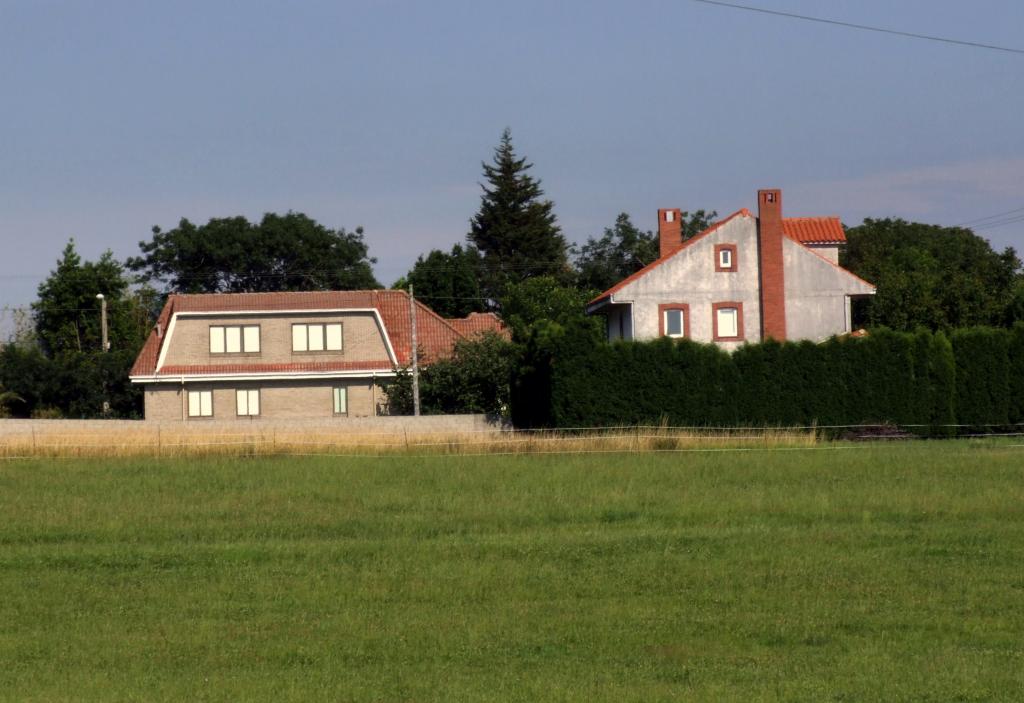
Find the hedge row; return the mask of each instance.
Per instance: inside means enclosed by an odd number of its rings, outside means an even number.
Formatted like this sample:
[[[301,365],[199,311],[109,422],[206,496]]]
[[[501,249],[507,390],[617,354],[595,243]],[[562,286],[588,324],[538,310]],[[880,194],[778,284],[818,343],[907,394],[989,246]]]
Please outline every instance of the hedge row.
[[[730,354],[710,345],[664,338],[648,342],[599,343],[582,331],[529,345],[525,362],[514,382],[512,412],[517,427],[593,427],[667,422],[679,426],[749,425],[849,425],[882,422],[914,427],[926,434],[952,434],[952,425],[1006,425],[1024,422],[1024,324],[1011,329],[975,328],[955,331],[951,336],[931,332],[903,333],[879,330],[864,338],[837,338],[818,344],[807,342],[779,343],[773,341],[745,346]]]

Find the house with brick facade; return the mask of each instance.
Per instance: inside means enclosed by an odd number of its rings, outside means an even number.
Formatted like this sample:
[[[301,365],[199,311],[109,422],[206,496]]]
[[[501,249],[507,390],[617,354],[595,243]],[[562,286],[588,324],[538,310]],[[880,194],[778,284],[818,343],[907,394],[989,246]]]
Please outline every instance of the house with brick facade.
[[[376,415],[382,403],[379,382],[385,382],[412,361],[412,308],[407,292],[397,290],[170,295],[130,373],[131,381],[144,387],[145,419],[162,421],[251,420],[263,417],[278,419],[359,417]],[[423,366],[450,355],[457,341],[488,331],[507,334],[495,314],[474,314],[462,319],[446,320],[418,301],[414,302],[419,361]]]
[[[766,339],[819,341],[834,335],[852,332],[851,299],[875,294],[875,287],[838,265],[839,248],[847,242],[839,217],[783,218],[781,190],[760,190],[756,216],[744,207],[684,242],[680,209],[658,210],[660,258],[602,293],[587,304],[587,313],[606,315],[608,339],[648,339],[665,336],[713,342],[726,349]]]

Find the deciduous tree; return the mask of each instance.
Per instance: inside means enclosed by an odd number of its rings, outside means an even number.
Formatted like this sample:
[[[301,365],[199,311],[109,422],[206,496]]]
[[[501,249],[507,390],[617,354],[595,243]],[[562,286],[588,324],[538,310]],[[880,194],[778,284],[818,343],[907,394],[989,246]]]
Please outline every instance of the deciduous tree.
[[[907,222],[900,219],[866,219],[862,225],[849,229],[847,233],[848,244],[839,261],[843,266],[877,286],[877,294],[855,306],[855,323],[879,326],[908,331],[920,326],[934,330],[981,325],[1001,325],[1006,323],[1021,262],[1012,247],[1000,252],[994,251],[989,242],[968,229]]]
[[[344,229],[331,230],[301,213],[290,212],[284,215],[267,213],[259,223],[251,223],[243,217],[212,219],[205,225],[196,225],[183,218],[176,228],[165,232],[154,226],[152,240],[139,242],[141,256],[127,259],[129,269],[140,273],[142,280],[162,283],[166,291],[193,293],[371,289],[380,288],[370,266],[376,261],[369,256],[361,227],[350,233]]]

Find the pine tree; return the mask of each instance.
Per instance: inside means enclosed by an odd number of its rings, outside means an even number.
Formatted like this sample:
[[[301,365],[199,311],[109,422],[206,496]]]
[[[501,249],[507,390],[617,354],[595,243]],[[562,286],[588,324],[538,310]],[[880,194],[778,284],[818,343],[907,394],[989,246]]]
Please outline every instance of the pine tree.
[[[487,184],[481,184],[483,191],[479,212],[472,218],[468,240],[482,255],[481,290],[496,305],[508,284],[520,282],[533,276],[550,275],[562,279],[568,277],[567,243],[556,222],[552,201],[542,199],[543,193],[539,181],[526,172],[533,166],[523,158],[518,158],[513,147],[510,130],[506,128],[495,151],[493,164],[482,163]]]

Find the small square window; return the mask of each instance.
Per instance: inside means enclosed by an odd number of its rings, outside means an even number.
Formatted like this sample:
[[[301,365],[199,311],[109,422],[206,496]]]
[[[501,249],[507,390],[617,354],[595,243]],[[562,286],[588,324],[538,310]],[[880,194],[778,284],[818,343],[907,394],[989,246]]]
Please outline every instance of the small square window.
[[[674,222],[675,220],[675,212],[671,210],[665,212],[665,221],[668,222]]]
[[[719,252],[719,267],[728,269],[732,267],[732,251],[729,249],[721,249]]]

